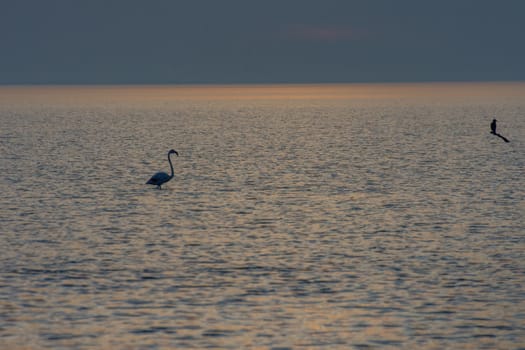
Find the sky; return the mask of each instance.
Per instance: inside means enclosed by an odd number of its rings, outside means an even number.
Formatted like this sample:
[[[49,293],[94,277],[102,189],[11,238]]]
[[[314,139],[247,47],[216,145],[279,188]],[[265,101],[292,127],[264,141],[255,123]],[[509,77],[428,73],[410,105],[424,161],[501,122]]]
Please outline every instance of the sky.
[[[263,0],[0,0],[0,84],[208,84],[285,83],[408,82],[431,81],[525,81],[525,1],[515,0]]]

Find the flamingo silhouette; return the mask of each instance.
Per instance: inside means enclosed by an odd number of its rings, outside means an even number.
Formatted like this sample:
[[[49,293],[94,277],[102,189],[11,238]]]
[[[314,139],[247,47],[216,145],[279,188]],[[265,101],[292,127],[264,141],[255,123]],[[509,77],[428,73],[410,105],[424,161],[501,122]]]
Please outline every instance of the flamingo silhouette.
[[[176,151],[172,149],[168,152],[168,159],[171,171],[171,175],[166,174],[168,173],[162,172],[158,172],[151,177],[145,184],[156,185],[158,189],[161,189],[161,185],[171,180],[174,176],[174,171],[172,163],[170,156],[173,154],[179,155],[177,151]]]

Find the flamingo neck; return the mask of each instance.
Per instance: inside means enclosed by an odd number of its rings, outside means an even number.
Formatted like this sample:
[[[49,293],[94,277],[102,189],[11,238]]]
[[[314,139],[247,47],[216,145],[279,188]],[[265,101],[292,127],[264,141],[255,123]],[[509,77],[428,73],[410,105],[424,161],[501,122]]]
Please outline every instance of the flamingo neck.
[[[168,153],[168,159],[171,171],[171,175],[170,176],[171,178],[174,177],[174,170],[170,156],[171,156],[171,153]]]

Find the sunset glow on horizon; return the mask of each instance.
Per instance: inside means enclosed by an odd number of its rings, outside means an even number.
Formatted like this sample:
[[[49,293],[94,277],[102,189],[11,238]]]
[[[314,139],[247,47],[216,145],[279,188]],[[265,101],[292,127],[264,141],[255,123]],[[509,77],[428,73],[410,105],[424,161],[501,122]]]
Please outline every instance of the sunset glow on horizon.
[[[488,97],[503,96],[510,98],[523,98],[525,94],[525,83],[515,82],[492,82],[488,83],[400,83],[378,84],[255,84],[231,85],[105,85],[71,86],[0,86],[0,102],[8,104],[17,101],[61,101],[66,103],[96,101],[126,101],[130,103],[156,103],[183,100],[232,101],[255,100],[263,101],[282,100],[342,100],[409,99],[442,98],[462,100],[482,101]]]

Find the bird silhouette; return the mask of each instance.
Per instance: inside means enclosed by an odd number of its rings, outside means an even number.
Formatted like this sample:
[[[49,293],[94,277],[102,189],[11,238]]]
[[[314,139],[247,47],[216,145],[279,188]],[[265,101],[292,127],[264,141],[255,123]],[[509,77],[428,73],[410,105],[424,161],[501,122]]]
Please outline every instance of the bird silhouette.
[[[496,124],[497,120],[495,119],[494,118],[490,125],[491,129],[491,133],[494,134],[496,134],[496,130],[497,126]]]
[[[174,171],[172,163],[171,158],[170,159],[171,154],[175,154],[179,156],[178,152],[172,149],[168,152],[168,160],[170,167],[171,171],[171,175],[166,174],[168,173],[162,172],[158,172],[151,177],[145,184],[156,185],[158,189],[161,189],[161,185],[171,180],[174,176]]]
[[[506,142],[510,142],[508,139],[497,132],[497,120],[495,119],[493,119],[490,125],[491,130],[491,134],[492,134],[499,137],[505,141]]]

